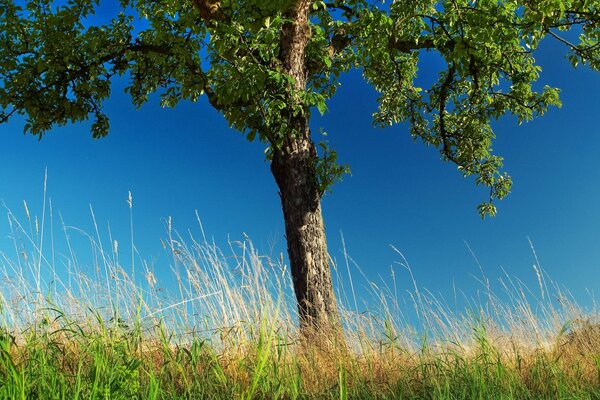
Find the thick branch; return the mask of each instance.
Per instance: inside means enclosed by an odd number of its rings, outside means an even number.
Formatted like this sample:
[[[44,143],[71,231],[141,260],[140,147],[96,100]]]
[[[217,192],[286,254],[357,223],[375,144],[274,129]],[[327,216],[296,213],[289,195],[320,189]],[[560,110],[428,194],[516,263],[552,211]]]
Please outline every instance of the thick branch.
[[[208,24],[212,21],[222,19],[224,15],[220,7],[220,0],[192,0],[193,4],[199,12],[204,21]]]

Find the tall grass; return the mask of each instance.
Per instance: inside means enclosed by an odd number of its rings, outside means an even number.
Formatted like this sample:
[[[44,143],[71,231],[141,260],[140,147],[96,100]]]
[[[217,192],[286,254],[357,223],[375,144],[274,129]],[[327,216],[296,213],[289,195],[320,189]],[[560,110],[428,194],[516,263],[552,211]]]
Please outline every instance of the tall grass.
[[[496,283],[481,277],[481,295],[459,311],[414,283],[408,297],[409,310],[398,295],[394,276],[386,286],[370,282],[348,255],[334,270],[339,280],[338,295],[349,350],[312,348],[298,338],[296,309],[287,265],[282,260],[260,256],[249,239],[229,243],[225,251],[207,239],[198,218],[200,236],[178,234],[168,219],[164,247],[169,260],[153,266],[138,258],[134,245],[124,251],[110,233],[103,238],[94,217],[93,235],[59,223],[63,235],[55,235],[53,207],[49,201],[40,219],[31,216],[25,202],[25,218],[21,220],[6,209],[13,254],[0,253],[0,399],[263,399],[350,399],[408,398],[423,399],[492,398],[547,399],[564,398],[600,399],[600,323],[597,309],[584,311],[536,265],[538,287],[529,289],[519,279],[505,276]],[[362,303],[353,289],[357,273],[365,282],[370,294]],[[170,268],[173,282],[165,285],[175,290],[165,291],[155,268]],[[89,243],[89,254],[81,254],[82,246],[73,245],[75,235]],[[396,250],[410,277],[410,267],[400,252]],[[130,254],[123,263],[118,254]]]

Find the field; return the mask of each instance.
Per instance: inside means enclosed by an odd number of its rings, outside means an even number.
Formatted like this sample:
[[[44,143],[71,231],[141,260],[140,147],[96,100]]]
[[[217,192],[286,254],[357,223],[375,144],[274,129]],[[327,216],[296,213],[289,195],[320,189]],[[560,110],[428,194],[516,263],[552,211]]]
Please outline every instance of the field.
[[[600,399],[600,327],[597,310],[583,310],[536,265],[539,287],[527,288],[516,278],[505,276],[498,284],[481,277],[481,294],[459,311],[415,284],[408,296],[408,317],[394,288],[367,282],[370,299],[357,299],[352,279],[337,287],[348,347],[328,343],[316,345],[298,338],[294,300],[285,263],[259,255],[249,240],[231,243],[226,251],[207,241],[200,226],[201,238],[179,236],[169,222],[164,245],[169,256],[175,290],[164,293],[151,266],[124,256],[131,249],[118,249],[118,243],[95,234],[87,236],[90,246],[89,265],[74,251],[66,225],[62,238],[44,238],[43,221],[28,216],[21,221],[8,209],[15,255],[0,254],[0,399],[479,399]],[[338,276],[351,270],[346,259],[334,269]],[[66,253],[57,251],[61,240]]]

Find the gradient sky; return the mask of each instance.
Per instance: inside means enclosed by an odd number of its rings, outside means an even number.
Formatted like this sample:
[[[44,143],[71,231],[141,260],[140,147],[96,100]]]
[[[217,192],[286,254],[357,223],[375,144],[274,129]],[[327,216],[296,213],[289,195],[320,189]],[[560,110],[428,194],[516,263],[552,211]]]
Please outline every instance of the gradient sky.
[[[486,198],[486,189],[476,187],[472,179],[463,179],[454,165],[441,162],[437,151],[414,142],[403,124],[383,130],[372,128],[370,115],[376,110],[376,93],[363,83],[359,70],[346,76],[325,117],[314,117],[312,125],[316,141],[321,128],[328,132],[328,140],[353,171],[322,201],[330,251],[334,258],[342,260],[342,232],[349,253],[370,279],[388,278],[393,265],[401,288],[410,288],[409,274],[396,264],[402,259],[389,245],[399,248],[409,261],[418,284],[449,298],[455,286],[472,295],[480,285],[472,276],[481,274],[468,244],[492,281],[506,272],[535,287],[534,257],[527,238],[531,239],[543,268],[554,280],[569,289],[584,305],[591,305],[591,296],[585,291],[597,292],[600,288],[600,74],[585,68],[573,69],[564,57],[565,48],[546,40],[536,57],[543,68],[540,82],[561,88],[562,109],[552,108],[547,115],[519,127],[510,117],[493,124],[497,135],[494,150],[505,158],[505,165],[514,182],[512,193],[498,204],[498,216],[481,221],[475,206]],[[124,268],[128,268],[129,228],[128,190],[132,192],[135,243],[142,258],[150,262],[160,274],[168,270],[168,259],[159,241],[166,236],[164,219],[172,215],[175,228],[198,232],[194,211],[200,214],[206,233],[225,248],[228,239],[239,240],[247,233],[261,253],[277,255],[285,251],[283,219],[276,187],[259,143],[250,144],[237,132],[229,129],[224,119],[209,107],[204,99],[197,104],[183,103],[173,109],[161,109],[155,98],[137,112],[122,89],[124,82],[117,82],[105,109],[112,121],[109,137],[92,141],[88,123],[54,129],[41,140],[22,133],[23,119],[0,125],[0,198],[13,213],[25,220],[22,202],[26,199],[32,214],[42,216],[44,170],[48,171],[47,191],[52,200],[56,233],[59,210],[65,223],[93,233],[90,203],[107,244],[107,221],[122,247]],[[0,249],[15,258],[6,217],[0,220]],[[426,78],[436,70],[435,59],[424,61],[419,75]],[[76,252],[90,252],[83,240]]]

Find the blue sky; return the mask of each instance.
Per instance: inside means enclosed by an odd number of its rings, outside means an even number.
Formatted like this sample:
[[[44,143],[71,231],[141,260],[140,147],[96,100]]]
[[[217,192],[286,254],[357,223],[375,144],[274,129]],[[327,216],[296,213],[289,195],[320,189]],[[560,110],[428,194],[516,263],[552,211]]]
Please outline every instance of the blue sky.
[[[372,127],[370,115],[376,110],[376,94],[362,82],[360,71],[347,74],[325,117],[315,117],[312,125],[316,141],[321,128],[328,132],[328,140],[353,171],[322,202],[332,257],[342,260],[341,232],[349,253],[370,279],[389,276],[393,264],[401,287],[410,288],[409,275],[395,264],[402,259],[389,246],[396,246],[408,259],[418,284],[449,297],[454,285],[471,294],[480,286],[472,276],[481,273],[467,247],[468,243],[491,279],[504,275],[502,269],[535,287],[534,258],[527,237],[532,240],[543,268],[559,283],[572,291],[583,304],[592,304],[586,289],[596,293],[600,288],[600,128],[597,121],[600,108],[600,74],[585,68],[574,70],[564,57],[564,48],[547,41],[536,56],[543,70],[540,82],[561,88],[562,109],[552,108],[547,115],[519,127],[510,117],[494,123],[497,139],[493,149],[505,158],[505,167],[514,179],[512,193],[498,204],[498,216],[482,221],[475,206],[486,198],[486,191],[460,175],[452,164],[442,163],[436,150],[413,142],[405,125],[381,130]],[[52,198],[56,226],[58,210],[66,223],[94,233],[89,208],[91,203],[104,238],[108,221],[114,238],[120,241],[124,260],[129,247],[129,210],[126,202],[128,191],[132,191],[135,244],[142,257],[152,263],[160,275],[168,269],[167,257],[159,241],[166,236],[164,219],[171,215],[178,230],[197,229],[194,210],[201,216],[206,232],[222,246],[247,234],[262,253],[277,255],[285,251],[283,220],[277,191],[260,143],[248,143],[238,132],[230,130],[222,117],[211,109],[204,99],[196,104],[184,103],[173,109],[161,109],[155,100],[136,111],[122,90],[123,82],[117,82],[105,109],[112,121],[109,137],[92,141],[88,123],[54,129],[41,140],[22,134],[23,119],[0,125],[1,148],[0,198],[17,215],[24,219],[23,200],[28,202],[31,213],[41,216],[44,172],[48,170],[48,197]],[[0,219],[0,249],[10,254],[11,244],[7,219]],[[423,64],[421,77],[435,70],[434,62]],[[77,252],[90,252],[83,240]]]

